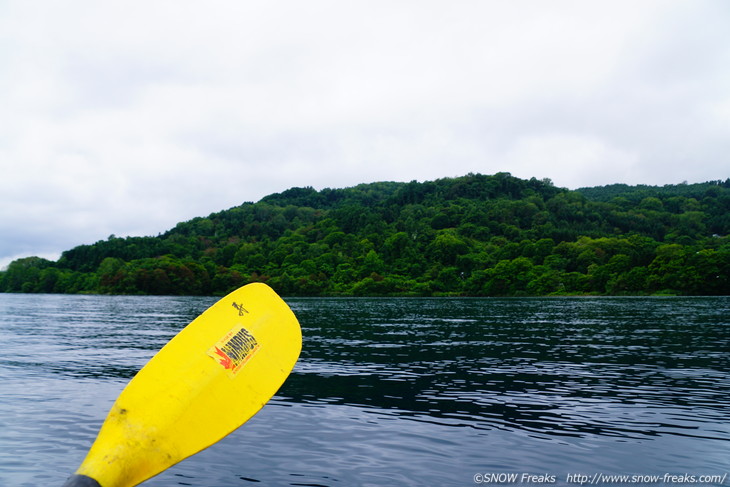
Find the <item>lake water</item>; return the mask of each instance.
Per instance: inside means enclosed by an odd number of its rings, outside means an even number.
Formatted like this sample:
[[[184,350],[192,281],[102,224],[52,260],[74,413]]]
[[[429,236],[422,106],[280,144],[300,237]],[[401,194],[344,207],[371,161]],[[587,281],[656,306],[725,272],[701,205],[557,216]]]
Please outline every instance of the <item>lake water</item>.
[[[730,298],[671,298],[405,299],[287,299],[303,327],[304,345],[299,364],[275,398],[244,426],[219,443],[143,484],[151,486],[465,486],[495,483],[525,485],[574,485],[586,480],[597,484],[670,485],[694,479],[694,485],[730,485]],[[116,396],[141,366],[179,330],[215,301],[211,298],[35,295],[0,295],[0,486],[60,486],[81,462]]]

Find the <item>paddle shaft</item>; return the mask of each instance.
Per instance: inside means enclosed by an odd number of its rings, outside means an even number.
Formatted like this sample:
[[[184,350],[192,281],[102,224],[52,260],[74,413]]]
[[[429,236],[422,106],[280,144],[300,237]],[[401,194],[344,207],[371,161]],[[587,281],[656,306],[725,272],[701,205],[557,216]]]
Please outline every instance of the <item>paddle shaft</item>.
[[[74,474],[64,483],[62,487],[102,487],[97,481],[90,477],[83,475]]]

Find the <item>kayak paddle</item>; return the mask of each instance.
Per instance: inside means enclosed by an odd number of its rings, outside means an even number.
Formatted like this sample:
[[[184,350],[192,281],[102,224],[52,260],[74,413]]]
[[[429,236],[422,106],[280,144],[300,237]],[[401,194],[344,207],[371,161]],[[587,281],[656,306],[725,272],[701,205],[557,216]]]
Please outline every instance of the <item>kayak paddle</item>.
[[[265,405],[281,386],[295,365],[302,347],[301,330],[298,321],[286,303],[267,284],[253,283],[238,289],[217,302],[182,330],[155,355],[126,386],[113,405],[84,461],[62,487],[130,487],[145,481],[184,459],[210,446],[243,424]]]

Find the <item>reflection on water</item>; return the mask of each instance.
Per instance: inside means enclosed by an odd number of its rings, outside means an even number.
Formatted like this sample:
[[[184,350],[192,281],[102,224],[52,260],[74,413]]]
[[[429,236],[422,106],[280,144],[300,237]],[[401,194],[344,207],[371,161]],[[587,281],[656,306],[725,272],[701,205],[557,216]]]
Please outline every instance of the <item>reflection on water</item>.
[[[725,421],[728,410],[725,398],[730,396],[730,332],[726,318],[727,308],[716,308],[726,300],[626,299],[581,299],[425,300],[332,300],[294,301],[293,307],[307,328],[304,358],[284,390],[295,400],[365,405],[396,411],[400,415],[480,429],[519,429],[540,436],[568,436],[603,435],[638,439],[662,434],[727,439],[727,429],[719,431],[705,425]]]
[[[303,326],[304,346],[300,362],[275,399],[245,426],[219,444],[150,481],[149,485],[326,485],[471,485],[476,472],[551,473],[563,484],[567,474],[587,471],[607,473],[723,473],[730,470],[730,330],[728,298],[554,298],[550,299],[288,299]],[[80,462],[115,397],[130,377],[175,333],[216,300],[210,298],[0,295],[0,381],[0,485],[58,484]],[[40,454],[49,464],[38,471]]]

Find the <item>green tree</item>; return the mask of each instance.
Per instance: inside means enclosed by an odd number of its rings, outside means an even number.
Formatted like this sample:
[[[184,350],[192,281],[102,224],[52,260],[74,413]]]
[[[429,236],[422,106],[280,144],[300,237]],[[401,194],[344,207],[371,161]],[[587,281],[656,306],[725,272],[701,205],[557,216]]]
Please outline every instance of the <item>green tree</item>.
[[[7,269],[3,274],[2,283],[4,292],[41,292],[41,275],[43,270],[48,268],[52,264],[49,260],[38,257],[28,257],[15,260],[10,263]]]
[[[90,292],[132,294],[220,294],[247,282],[266,281],[287,293],[312,295],[395,294],[541,295],[558,293],[633,294],[668,292],[687,294],[728,294],[730,222],[730,180],[656,187],[615,185],[570,191],[536,179],[521,180],[505,172],[491,176],[476,174],[419,183],[375,183],[340,189],[297,188],[179,224],[157,237],[115,237],[66,250],[56,263],[36,258],[15,260],[0,276],[0,292]]]
[[[458,257],[468,252],[469,246],[451,230],[446,230],[438,233],[427,249],[427,252],[432,255],[435,260],[440,263],[447,266],[454,266]]]

